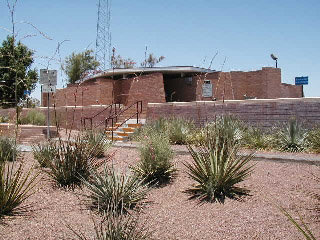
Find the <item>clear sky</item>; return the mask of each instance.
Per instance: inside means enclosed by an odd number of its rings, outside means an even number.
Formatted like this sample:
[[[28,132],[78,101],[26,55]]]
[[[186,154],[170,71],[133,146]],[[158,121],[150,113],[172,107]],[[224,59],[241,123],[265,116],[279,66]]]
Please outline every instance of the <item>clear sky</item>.
[[[163,0],[159,1],[141,0],[112,0],[111,11],[111,23],[112,45],[121,56],[132,59],[139,63],[144,60],[144,51],[147,44],[149,53],[153,53],[157,56],[164,55],[166,59],[158,66],[195,66],[208,67],[212,57],[218,52],[217,57],[213,60],[212,69],[221,70],[223,61],[227,59],[222,71],[240,70],[245,71],[257,70],[264,66],[275,66],[274,61],[269,57],[272,52],[279,58],[278,65],[282,70],[282,82],[293,84],[295,76],[309,76],[309,85],[304,87],[306,97],[320,96],[320,0],[314,0],[182,0]],[[70,40],[61,44],[59,53],[54,57],[63,59],[74,51],[79,52],[89,48],[95,49],[97,13],[97,6],[98,0],[58,0],[52,1],[28,0],[18,0],[15,14],[16,26],[20,38],[28,34],[38,34],[38,36],[22,39],[23,43],[35,50],[36,57],[34,67],[39,69],[47,66],[49,57],[54,56],[59,42]],[[11,29],[10,16],[6,0],[0,0],[0,42],[4,40],[9,33],[2,28]],[[58,61],[52,60],[49,68],[59,70],[58,87],[65,86],[65,78],[60,69]],[[22,21],[30,22],[54,40],[48,40],[41,36],[30,25],[18,23]],[[40,91],[38,87],[33,94],[34,97],[40,98]]]

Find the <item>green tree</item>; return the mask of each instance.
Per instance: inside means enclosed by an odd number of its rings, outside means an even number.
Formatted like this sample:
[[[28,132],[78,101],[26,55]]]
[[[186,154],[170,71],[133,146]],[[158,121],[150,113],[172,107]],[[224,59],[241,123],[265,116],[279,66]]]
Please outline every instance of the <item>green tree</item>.
[[[30,68],[34,61],[33,56],[33,51],[26,46],[20,42],[14,45],[14,40],[12,36],[8,36],[6,40],[3,41],[2,46],[0,46],[0,104],[4,107],[12,107],[17,105],[20,101],[25,99],[24,90],[34,90],[36,83],[38,80],[38,75],[36,70]],[[17,90],[17,101],[15,101],[15,90]]]
[[[66,58],[65,62],[65,66],[64,70],[68,77],[68,82],[70,83],[74,83],[87,75],[90,71],[95,70],[99,66],[99,62],[96,61],[94,56],[91,54],[93,54],[93,50],[86,50],[86,51],[78,53],[73,52],[70,56]]]

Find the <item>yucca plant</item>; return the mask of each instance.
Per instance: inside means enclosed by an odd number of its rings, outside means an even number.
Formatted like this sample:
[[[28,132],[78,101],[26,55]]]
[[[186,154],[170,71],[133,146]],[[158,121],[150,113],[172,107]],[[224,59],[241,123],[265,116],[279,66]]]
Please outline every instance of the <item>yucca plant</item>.
[[[19,157],[21,152],[19,148],[15,143],[14,139],[13,139],[6,137],[0,137],[0,162],[9,161],[13,161],[17,158]]]
[[[253,154],[246,156],[242,156],[238,154],[238,150],[239,146],[227,141],[223,141],[217,136],[215,141],[210,141],[206,146],[202,146],[198,148],[195,148],[189,145],[188,149],[193,159],[193,163],[185,163],[189,177],[197,182],[193,187],[188,189],[186,192],[192,195],[191,198],[197,198],[201,201],[217,202],[224,203],[226,197],[238,199],[241,195],[247,195],[249,191],[242,187],[237,186],[235,185],[243,181],[251,174],[253,166],[250,162],[253,157]]]
[[[82,233],[76,231],[69,226],[68,226],[78,239],[83,240],[93,239],[96,240],[147,240],[152,238],[152,234],[148,227],[144,224],[140,223],[139,219],[139,215],[135,214],[122,214],[122,212],[118,213],[117,211],[113,211],[109,210],[104,212],[103,219],[97,223],[94,219],[93,221],[94,225],[95,236],[88,238]],[[110,209],[114,209],[114,207],[110,207]]]
[[[306,140],[308,135],[307,131],[303,128],[302,123],[299,122],[295,119],[290,119],[288,123],[278,130],[274,136],[274,141],[275,147],[282,151],[295,152],[299,152],[304,150],[306,146]]]
[[[25,200],[33,194],[33,190],[36,185],[36,180],[39,173],[34,173],[32,168],[25,172],[24,171],[22,163],[18,164],[9,162],[0,162],[0,218],[7,215],[18,215],[24,213],[30,207],[26,206],[22,206]]]
[[[145,137],[141,144],[140,151],[140,160],[136,166],[131,166],[131,169],[139,176],[147,182],[156,184],[156,183],[160,184],[165,183],[170,181],[175,174],[176,170],[172,162],[173,154],[169,140],[166,135],[155,132],[149,134],[149,136],[145,136]]]
[[[103,162],[103,160],[99,160],[95,157],[96,155],[96,151],[95,147],[92,147],[88,142],[83,140],[81,136],[77,136],[73,141],[59,141],[50,143],[50,148],[51,153],[46,156],[54,156],[51,158],[43,157],[40,162],[48,168],[43,169],[59,186],[64,187],[69,187],[73,188],[77,185],[81,184],[81,178],[88,179],[90,175],[90,170],[95,169],[100,166]]]
[[[96,131],[93,130],[85,132],[85,133],[83,137],[85,141],[87,141],[89,145],[89,147],[94,148],[95,148],[94,154],[99,158],[104,156],[104,153],[111,147],[112,143],[107,137],[105,133],[97,131]]]
[[[145,199],[147,194],[149,190],[148,185],[144,183],[144,179],[141,179],[134,175],[130,173],[126,174],[117,172],[113,167],[109,168],[106,165],[101,173],[95,170],[92,170],[90,179],[88,180],[81,178],[85,186],[87,187],[89,194],[85,196],[89,199],[89,204],[92,208],[96,209],[100,212],[109,210],[116,211],[128,211],[129,209],[134,207]],[[111,205],[116,209],[109,209]]]
[[[34,144],[32,146],[32,150],[34,158],[38,162],[41,167],[47,167],[47,162],[50,161],[55,158],[58,153],[56,143],[52,142],[44,142],[46,143],[42,143]]]

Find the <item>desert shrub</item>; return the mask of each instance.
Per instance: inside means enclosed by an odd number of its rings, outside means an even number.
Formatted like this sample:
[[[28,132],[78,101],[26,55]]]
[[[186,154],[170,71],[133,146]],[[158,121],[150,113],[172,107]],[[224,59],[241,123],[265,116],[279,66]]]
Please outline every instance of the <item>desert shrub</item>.
[[[109,168],[105,166],[104,170],[100,174],[97,170],[92,170],[90,179],[88,180],[82,178],[84,185],[87,187],[89,194],[85,196],[89,199],[89,205],[94,209],[96,209],[101,212],[104,211],[118,211],[122,210],[126,212],[131,208],[135,207],[138,203],[144,200],[148,191],[148,185],[144,183],[144,179],[141,179],[135,175],[130,173],[126,174],[117,172],[113,167]],[[111,205],[116,209],[109,209]]]
[[[93,239],[98,240],[144,240],[151,239],[152,235],[151,231],[148,228],[145,224],[141,224],[139,220],[139,215],[135,214],[120,214],[115,211],[105,211],[102,220],[97,223],[93,220],[94,225],[95,235],[92,239],[92,237],[87,238],[84,234],[69,227],[78,239],[83,240]]]
[[[312,129],[308,134],[307,139],[309,150],[316,153],[320,153],[320,127],[319,127]]]
[[[188,135],[187,139],[187,143],[192,145],[199,146],[203,144],[205,144],[207,137],[207,129],[205,128],[198,128],[200,129],[195,130],[190,134]]]
[[[16,145],[14,140],[10,138],[6,137],[1,137],[0,135],[0,162],[9,161],[13,161],[18,157],[19,157],[21,152],[20,151],[19,147]]]
[[[33,193],[32,191],[36,184],[38,173],[33,173],[32,167],[24,173],[23,164],[16,165],[16,163],[6,162],[0,162],[0,218],[6,215],[18,215],[24,212],[28,209],[28,206],[21,206],[28,197]]]
[[[202,201],[206,200],[210,202],[218,202],[223,203],[226,197],[237,199],[240,196],[248,194],[248,190],[244,188],[236,186],[235,185],[243,181],[251,174],[253,165],[249,164],[253,156],[254,155],[242,156],[238,153],[239,145],[235,145],[233,141],[227,142],[229,141],[218,136],[217,135],[215,141],[210,141],[205,145],[198,148],[195,148],[189,145],[188,149],[193,159],[193,163],[185,163],[189,177],[198,183],[194,187],[187,190],[186,192],[192,195],[191,198],[197,198]]]
[[[90,175],[90,171],[98,167],[102,164],[102,161],[95,158],[96,154],[96,149],[92,146],[80,136],[78,136],[72,141],[64,141],[50,142],[49,153],[46,151],[40,152],[38,153],[42,154],[40,163],[49,168],[44,170],[59,186],[64,187],[69,187],[73,188],[77,185],[81,184],[80,176],[83,179],[88,179]]]
[[[27,113],[26,117],[21,118],[21,124],[27,124],[38,125],[42,126],[46,125],[46,117],[43,113],[36,110],[37,109],[32,109]]]
[[[112,143],[107,137],[106,134],[100,131],[96,131],[92,130],[93,131],[86,131],[83,137],[85,141],[87,141],[89,145],[90,148],[95,148],[94,155],[95,153],[95,157],[99,157],[97,158],[103,157],[105,152],[111,147]]]
[[[261,150],[262,149],[268,149],[272,146],[270,146],[270,141],[272,141],[272,140],[271,136],[264,132],[260,129],[258,128],[250,127],[245,131],[244,132],[243,137],[241,141],[241,145],[248,148],[257,149]]]
[[[144,138],[141,143],[140,152],[140,160],[136,166],[131,166],[131,169],[139,176],[147,182],[159,183],[159,184],[167,182],[173,177],[176,170],[172,162],[173,154],[169,140],[166,135],[154,132]]]
[[[169,118],[167,122],[167,133],[169,137],[170,142],[173,144],[185,144],[189,141],[188,140],[189,135],[191,135],[195,128],[195,127],[192,121],[181,118]]]
[[[4,116],[0,116],[0,123],[8,123],[9,121],[9,117]]]
[[[39,164],[42,167],[48,167],[46,163],[51,160],[55,158],[58,153],[56,144],[53,142],[47,142],[43,143],[39,143],[32,145],[32,150],[34,158]]]
[[[281,151],[295,152],[299,152],[304,150],[306,148],[307,140],[308,133],[307,133],[306,129],[303,128],[302,123],[299,122],[295,119],[290,119],[288,123],[280,127],[275,133],[273,137],[274,148],[275,148]]]

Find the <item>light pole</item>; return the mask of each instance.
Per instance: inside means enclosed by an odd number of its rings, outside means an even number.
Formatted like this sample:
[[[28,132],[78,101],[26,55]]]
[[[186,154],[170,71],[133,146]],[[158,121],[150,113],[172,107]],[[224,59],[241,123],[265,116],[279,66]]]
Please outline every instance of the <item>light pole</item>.
[[[277,57],[273,54],[270,55],[272,59],[276,62],[276,69],[277,67],[277,63],[278,57]]]

